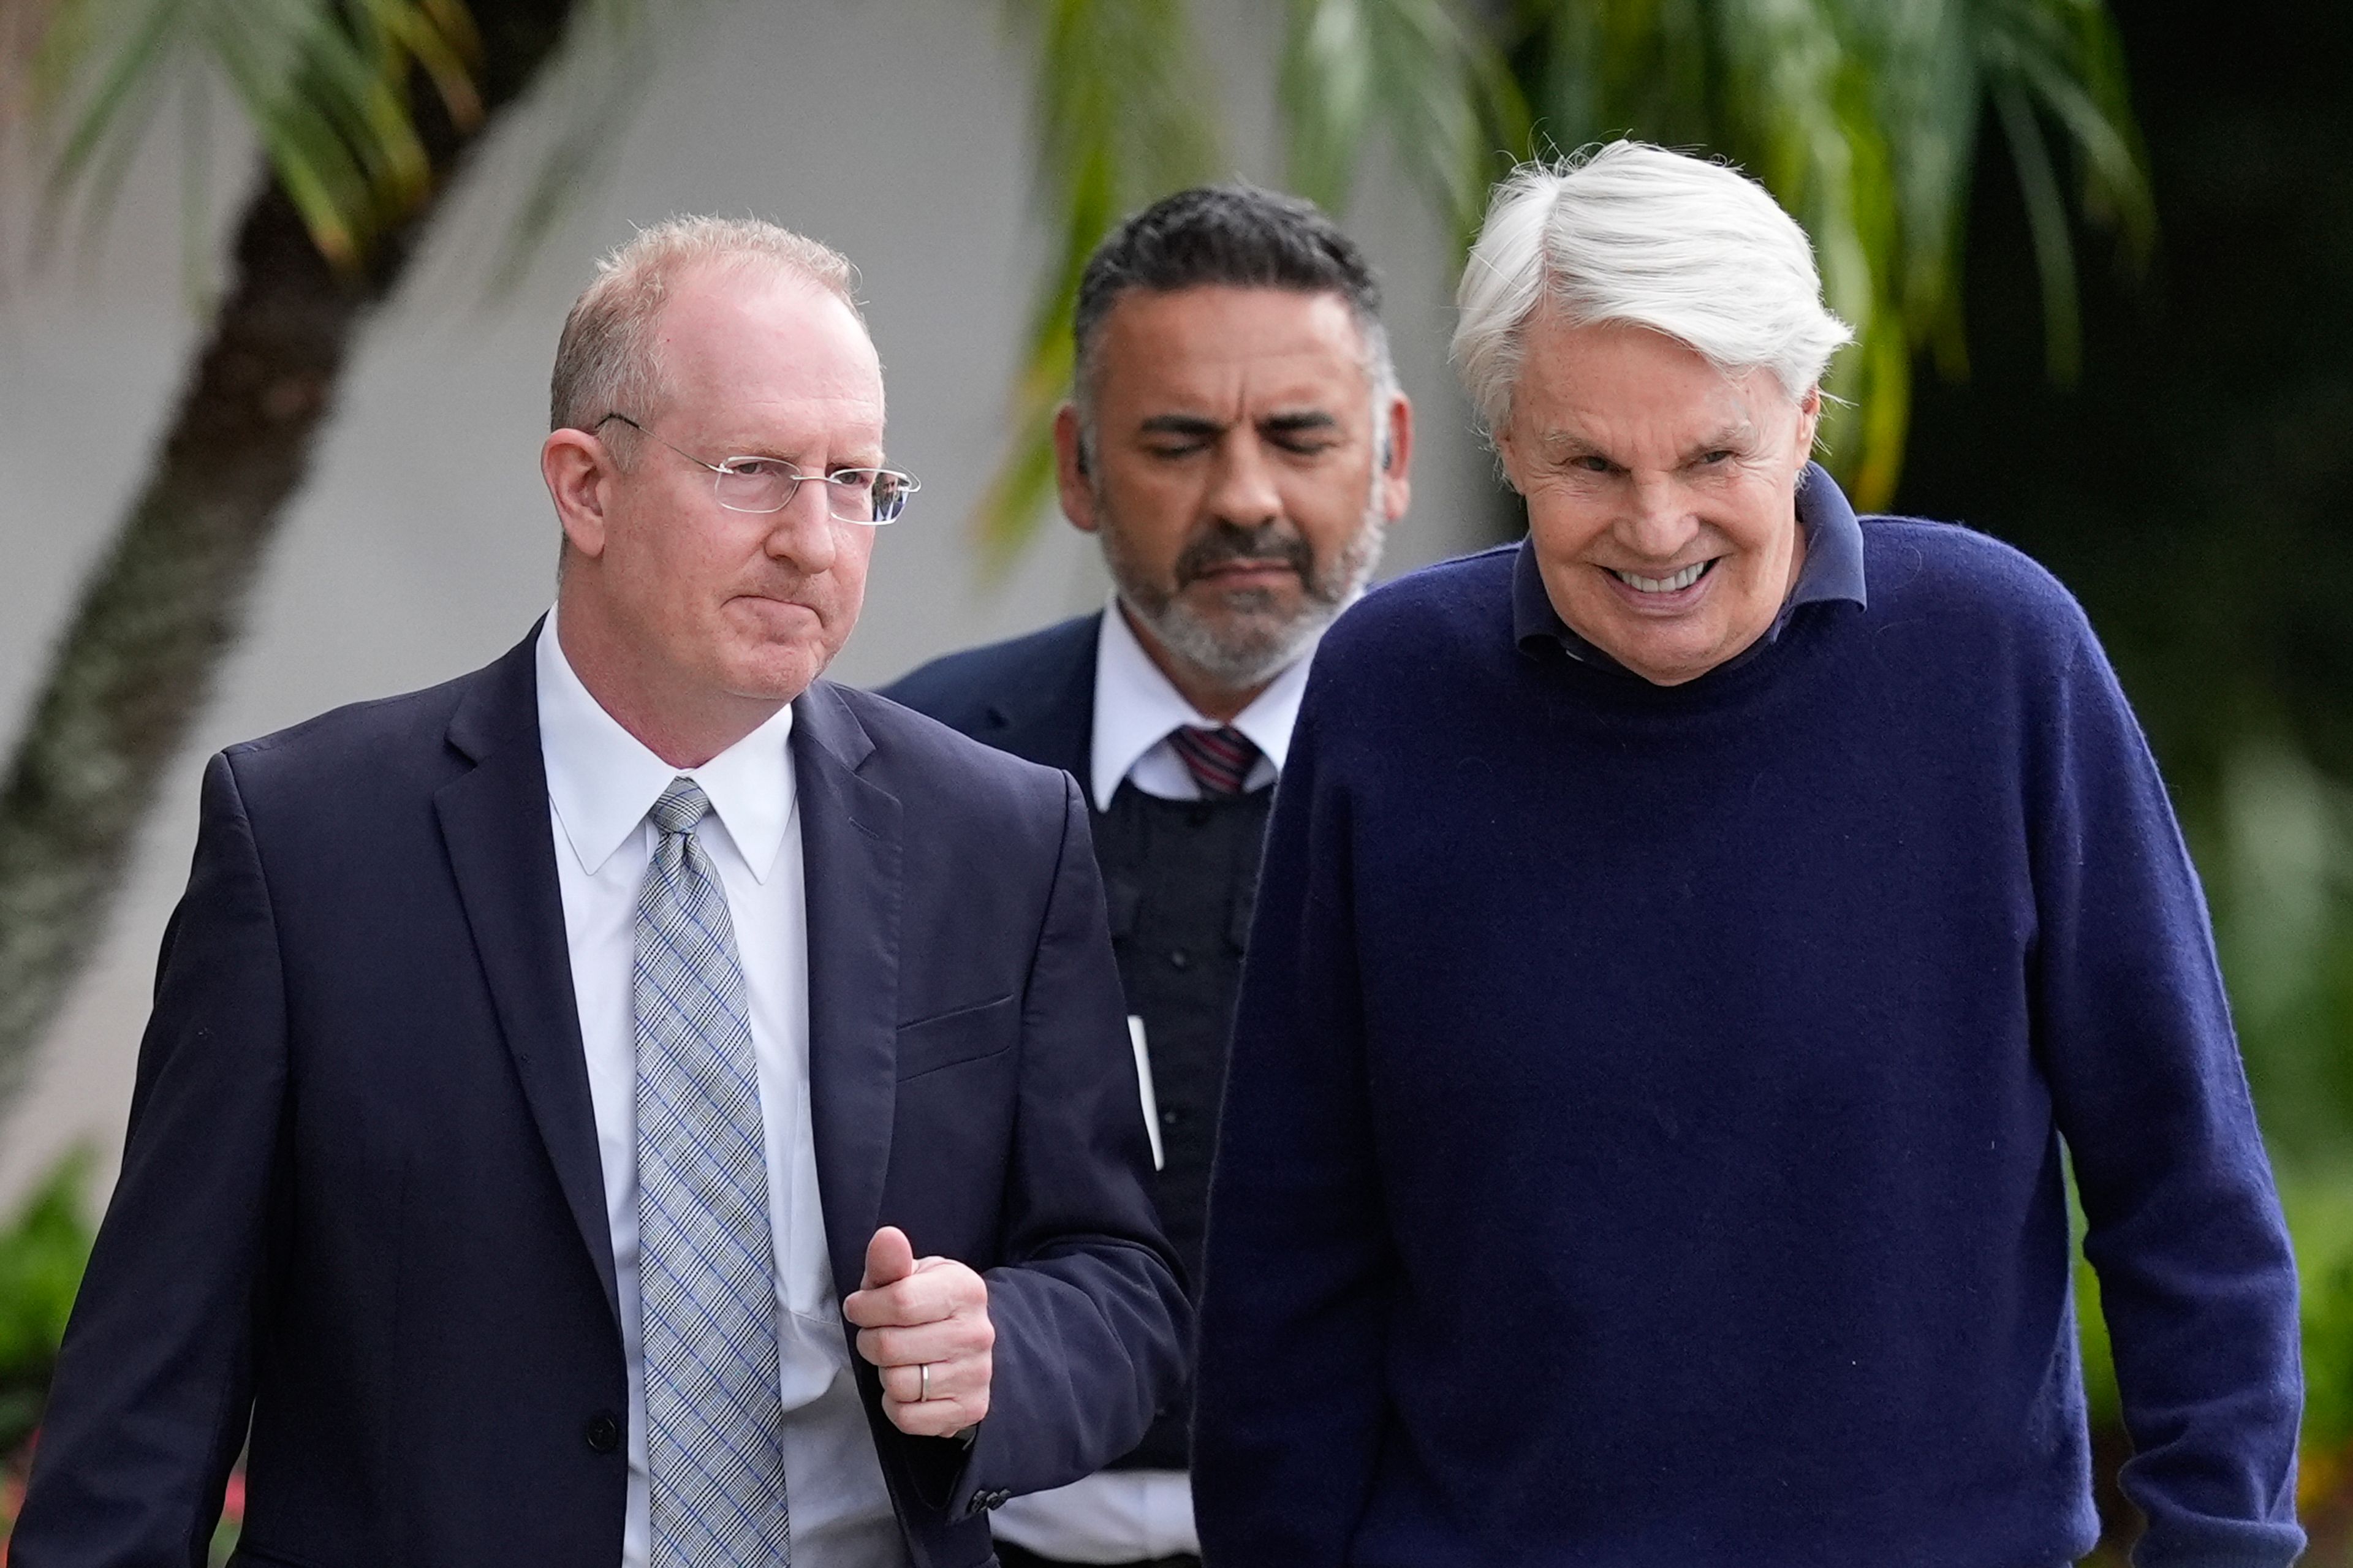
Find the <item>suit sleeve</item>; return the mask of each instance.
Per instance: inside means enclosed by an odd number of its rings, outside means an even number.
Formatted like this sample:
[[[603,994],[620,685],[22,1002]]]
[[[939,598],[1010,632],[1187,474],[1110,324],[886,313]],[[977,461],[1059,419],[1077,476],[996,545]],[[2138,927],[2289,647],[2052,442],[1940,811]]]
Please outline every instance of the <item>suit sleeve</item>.
[[[1118,975],[1083,803],[1068,776],[1061,777],[1063,819],[1059,861],[1025,989],[1015,1142],[1005,1207],[1008,1263],[986,1273],[996,1333],[990,1415],[981,1425],[951,1507],[951,1518],[965,1511],[975,1492],[1024,1493],[1075,1481],[1131,1449],[1180,1384],[1191,1322],[1176,1260],[1160,1233],[1147,1186],[1151,1167]]]
[[[1334,1568],[1342,1563],[1372,1485],[1385,1418],[1383,1364],[1388,1300],[1396,1273],[1372,1132],[1352,885],[1350,810],[1324,735],[1327,688],[1313,683],[1295,729],[1274,808],[1246,963],[1210,1195],[1195,1412],[1194,1493],[1204,1560],[1214,1568]]]
[[[2304,1544],[2293,1505],[2301,1394],[2296,1283],[2292,1254],[2237,1049],[2200,891],[2153,760],[2106,661],[2079,615],[2038,719],[2033,834],[2038,934],[2032,978],[2038,1043],[2089,1223],[2084,1250],[2098,1274],[2126,1423],[2136,1449],[2122,1483],[2149,1521],[2135,1560],[2145,1568],[2190,1562],[2287,1565]]]
[[[164,937],[153,1014],[142,1044],[123,1164],[63,1342],[26,1501],[10,1549],[13,1568],[201,1568],[219,1516],[226,1478],[245,1439],[252,1395],[251,1367],[260,1275],[279,1161],[286,1073],[285,1005],[273,915],[253,836],[227,755],[214,756],[204,777],[199,836],[190,881]]]

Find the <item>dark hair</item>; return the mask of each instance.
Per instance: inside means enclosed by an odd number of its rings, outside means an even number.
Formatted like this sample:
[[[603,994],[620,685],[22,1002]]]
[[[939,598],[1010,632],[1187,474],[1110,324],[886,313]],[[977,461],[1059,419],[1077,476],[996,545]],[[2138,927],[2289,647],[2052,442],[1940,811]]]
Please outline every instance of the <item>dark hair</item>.
[[[1164,292],[1213,285],[1337,294],[1346,300],[1366,341],[1369,369],[1378,381],[1387,374],[1386,343],[1378,324],[1379,286],[1372,268],[1355,242],[1310,201],[1237,183],[1182,190],[1130,216],[1103,241],[1089,260],[1078,289],[1073,326],[1079,396],[1083,412],[1095,348],[1104,321],[1119,297],[1136,288]]]

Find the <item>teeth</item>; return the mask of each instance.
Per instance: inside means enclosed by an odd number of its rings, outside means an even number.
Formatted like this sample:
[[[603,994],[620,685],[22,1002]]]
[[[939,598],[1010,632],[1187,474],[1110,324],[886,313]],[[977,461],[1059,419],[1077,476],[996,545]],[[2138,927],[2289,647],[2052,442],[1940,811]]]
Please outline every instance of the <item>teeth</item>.
[[[1613,570],[1614,574],[1637,591],[1648,594],[1672,593],[1687,587],[1697,581],[1713,562],[1703,561],[1687,567],[1665,578],[1650,578],[1629,572]]]

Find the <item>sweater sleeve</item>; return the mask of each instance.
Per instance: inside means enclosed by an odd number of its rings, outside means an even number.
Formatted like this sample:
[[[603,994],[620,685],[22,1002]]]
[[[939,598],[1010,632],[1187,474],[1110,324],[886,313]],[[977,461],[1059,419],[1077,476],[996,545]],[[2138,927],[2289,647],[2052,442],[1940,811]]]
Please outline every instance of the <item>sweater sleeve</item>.
[[[1365,1030],[1354,922],[1348,804],[1322,733],[1327,682],[1313,682],[1291,743],[1272,817],[1242,985],[1210,1198],[1195,1416],[1194,1492],[1204,1561],[1216,1568],[1281,1563],[1288,1568],[1328,1568],[1342,1563],[1371,1487],[1384,1418],[1382,1357],[1393,1270],[1368,1109]]]
[[[2137,1565],[2287,1565],[2304,1544],[2294,1513],[2296,1438],[2302,1402],[2296,1283],[2290,1247],[2239,1057],[2200,890],[2153,759],[2114,675],[2081,613],[2069,605],[2064,637],[2031,706],[2029,794],[2038,931],[2031,981],[2037,1042],[2088,1221],[2084,1252],[2099,1276],[2126,1424],[2136,1449],[2122,1483],[2149,1521]]]

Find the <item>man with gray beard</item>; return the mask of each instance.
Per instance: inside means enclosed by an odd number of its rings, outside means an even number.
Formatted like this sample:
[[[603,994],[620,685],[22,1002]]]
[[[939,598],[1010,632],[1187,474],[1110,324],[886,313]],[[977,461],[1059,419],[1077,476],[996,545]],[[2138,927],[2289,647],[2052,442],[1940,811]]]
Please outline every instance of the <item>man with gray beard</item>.
[[[1412,421],[1389,361],[1373,273],[1355,244],[1308,202],[1228,184],[1180,192],[1127,220],[1092,257],[1077,296],[1074,395],[1055,424],[1060,500],[1072,524],[1099,537],[1115,591],[1108,608],[1011,641],[941,658],[905,677],[884,694],[991,745],[1072,773],[1090,801],[1155,1156],[1161,1220],[1198,1287],[1212,1140],[1265,823],[1318,636],[1369,581],[1387,528],[1407,509]],[[1168,1408],[1135,1453],[1086,1481],[1007,1503],[993,1521],[1005,1568],[1044,1563],[1191,1564],[1198,1562],[1187,1477],[1189,1392]]]

